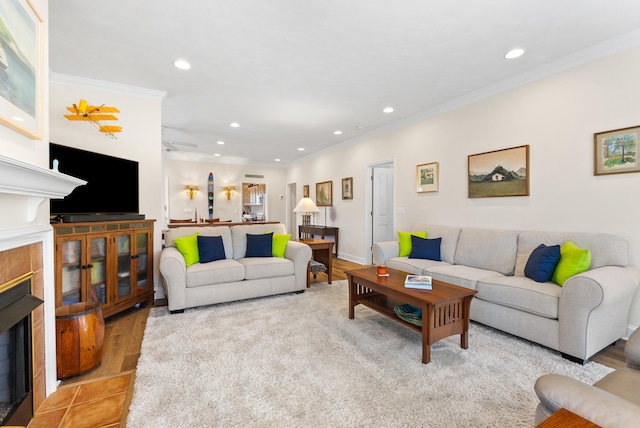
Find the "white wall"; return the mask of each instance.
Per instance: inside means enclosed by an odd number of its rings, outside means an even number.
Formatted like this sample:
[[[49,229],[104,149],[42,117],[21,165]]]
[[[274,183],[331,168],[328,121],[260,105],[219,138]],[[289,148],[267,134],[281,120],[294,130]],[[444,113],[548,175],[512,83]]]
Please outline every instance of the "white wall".
[[[139,162],[139,210],[148,219],[156,219],[154,231],[154,246],[155,262],[154,283],[156,291],[156,299],[164,297],[158,271],[159,256],[161,252],[163,191],[161,148],[161,102],[164,96],[162,92],[140,89],[60,75],[53,75],[50,84],[50,142],[132,160]],[[87,122],[67,120],[64,116],[67,107],[81,99],[86,99],[90,105],[107,105],[117,107],[120,111],[118,125],[122,126],[122,132],[117,134],[117,139],[111,139]],[[47,147],[49,142],[43,142]]]
[[[169,209],[170,217],[176,219],[194,218],[195,210],[204,218],[208,218],[207,189],[208,174],[212,171],[214,178],[214,218],[236,222],[242,221],[242,183],[249,183],[266,184],[267,196],[266,200],[267,214],[266,221],[277,221],[285,223],[286,206],[284,196],[286,194],[285,169],[276,167],[239,165],[228,165],[211,162],[196,162],[165,159],[164,171],[169,183]],[[200,190],[194,199],[189,199],[184,189],[186,185],[197,185]],[[237,189],[233,198],[228,201],[223,190],[224,186],[233,186]],[[247,178],[244,174],[263,175],[265,178]],[[185,213],[185,208],[192,211]]]
[[[404,208],[405,215],[396,215],[396,230],[408,230],[414,222],[512,229],[605,232],[623,235],[630,240],[630,263],[640,268],[640,197],[640,173],[597,176],[593,175],[594,153],[593,133],[640,125],[640,82],[636,74],[640,61],[640,47],[634,49],[599,60],[444,114],[438,115],[296,164],[288,170],[287,182],[296,182],[300,193],[304,184],[310,184],[312,196],[315,182],[333,180],[335,213],[326,223],[340,227],[341,256],[364,260],[366,254],[364,229],[366,168],[368,164],[391,159],[396,159],[396,208]],[[469,199],[467,195],[467,155],[530,144],[530,197],[518,197]],[[415,181],[416,164],[440,162],[440,187],[437,193],[417,194]],[[354,176],[354,200],[340,200],[340,179],[348,176]],[[640,293],[636,293],[628,321],[631,326],[640,326]]]

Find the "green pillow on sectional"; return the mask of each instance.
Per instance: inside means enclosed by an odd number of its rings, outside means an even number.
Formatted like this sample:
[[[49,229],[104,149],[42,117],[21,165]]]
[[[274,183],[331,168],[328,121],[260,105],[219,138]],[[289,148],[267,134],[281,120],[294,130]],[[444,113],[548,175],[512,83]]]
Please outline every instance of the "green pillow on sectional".
[[[197,237],[201,234],[199,232],[195,234],[174,239],[174,242],[178,251],[183,255],[187,267],[191,265],[199,262],[199,254]]]
[[[588,270],[591,262],[591,254],[589,250],[580,248],[570,241],[566,241],[560,248],[561,257],[552,276],[551,280],[561,286],[567,281],[570,277]]]
[[[278,234],[274,233],[272,243],[272,256],[277,257],[284,258],[286,250],[287,244],[291,237],[291,234]]]
[[[412,248],[411,235],[413,235],[422,238],[427,238],[427,231],[411,232],[402,232],[398,231],[399,241],[399,257],[406,257],[410,255]]]

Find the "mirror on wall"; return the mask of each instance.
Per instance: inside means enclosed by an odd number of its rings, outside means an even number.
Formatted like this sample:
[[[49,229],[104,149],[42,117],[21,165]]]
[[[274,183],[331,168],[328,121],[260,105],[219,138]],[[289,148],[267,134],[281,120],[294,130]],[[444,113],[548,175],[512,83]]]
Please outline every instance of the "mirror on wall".
[[[262,183],[242,183],[242,207],[243,211],[242,216],[243,222],[256,221],[266,221],[266,184]]]

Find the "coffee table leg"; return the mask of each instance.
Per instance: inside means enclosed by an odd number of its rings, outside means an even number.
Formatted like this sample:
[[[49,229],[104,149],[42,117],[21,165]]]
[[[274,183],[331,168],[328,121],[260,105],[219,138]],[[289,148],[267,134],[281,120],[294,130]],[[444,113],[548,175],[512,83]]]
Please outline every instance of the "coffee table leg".
[[[430,362],[430,330],[432,323],[431,321],[432,317],[432,312],[433,308],[432,305],[428,305],[425,307],[423,307],[422,340],[422,363],[426,364]]]
[[[354,315],[355,289],[355,285],[353,281],[353,277],[350,275],[348,275],[349,297],[349,319],[354,319]]]
[[[464,323],[463,332],[461,335],[461,341],[460,346],[464,349],[468,349],[468,335],[470,320],[470,304],[473,296],[469,296],[464,298],[464,315],[463,313]]]

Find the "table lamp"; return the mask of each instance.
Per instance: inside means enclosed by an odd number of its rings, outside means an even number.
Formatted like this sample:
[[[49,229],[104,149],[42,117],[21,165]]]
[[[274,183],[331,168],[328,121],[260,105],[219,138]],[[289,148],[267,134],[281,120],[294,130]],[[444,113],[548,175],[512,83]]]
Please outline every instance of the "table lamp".
[[[302,218],[303,220],[303,231],[300,238],[304,240],[305,239],[310,239],[310,234],[308,231],[310,224],[311,213],[315,213],[320,212],[318,208],[311,199],[307,197],[303,197],[293,210],[295,212],[303,212]]]

